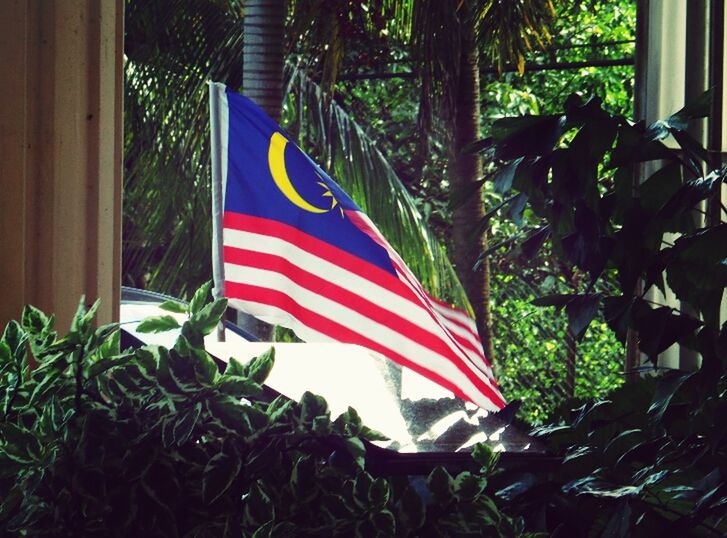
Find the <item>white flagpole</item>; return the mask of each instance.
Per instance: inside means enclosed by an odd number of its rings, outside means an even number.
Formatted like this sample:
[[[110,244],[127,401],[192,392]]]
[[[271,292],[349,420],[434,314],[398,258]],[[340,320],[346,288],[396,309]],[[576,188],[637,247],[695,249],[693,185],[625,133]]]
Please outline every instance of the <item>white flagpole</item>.
[[[223,253],[222,220],[224,209],[222,179],[222,159],[227,157],[222,155],[221,129],[220,122],[220,92],[224,90],[224,85],[209,81],[210,126],[211,142],[211,170],[212,234],[212,262],[214,287],[213,294],[215,300],[224,296],[224,276]],[[221,342],[225,341],[224,325],[220,323],[217,329],[217,339]]]

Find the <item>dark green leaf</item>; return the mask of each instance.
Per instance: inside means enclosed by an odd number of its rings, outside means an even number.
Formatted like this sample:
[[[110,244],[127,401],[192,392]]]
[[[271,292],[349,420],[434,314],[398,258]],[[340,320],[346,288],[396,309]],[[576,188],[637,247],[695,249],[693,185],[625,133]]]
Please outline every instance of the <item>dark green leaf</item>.
[[[670,117],[668,121],[671,123],[676,123],[683,124],[685,121],[708,116],[711,110],[715,92],[715,88],[713,87],[707,90],[698,97],[686,105],[681,109]]]
[[[260,480],[252,483],[249,493],[245,500],[244,515],[244,521],[249,524],[256,525],[261,525],[267,522],[274,520],[275,514],[275,508],[271,499]]]
[[[499,461],[499,455],[495,452],[489,446],[484,443],[477,443],[472,450],[472,459],[482,468],[485,473],[493,472]]]
[[[435,500],[440,504],[446,504],[452,501],[453,495],[453,480],[449,473],[442,467],[439,466],[432,470],[427,479],[427,485]]]
[[[490,137],[484,139],[478,140],[465,146],[462,150],[462,154],[468,154],[479,153],[491,147],[493,143],[493,139]]]
[[[578,339],[582,338],[587,328],[598,312],[598,308],[601,298],[601,294],[584,294],[575,296],[565,307],[568,318],[569,328],[572,334]]]
[[[316,494],[316,469],[315,460],[309,456],[305,456],[298,459],[293,467],[290,480],[291,489],[297,500],[301,502],[308,502]]]
[[[312,423],[313,419],[318,416],[327,415],[329,412],[327,403],[325,399],[308,391],[307,391],[301,396],[300,403],[300,417],[303,422]]]
[[[479,496],[487,485],[487,479],[482,476],[478,476],[466,471],[465,471],[458,474],[455,478],[453,484],[454,493],[460,501],[469,501]]]
[[[425,520],[426,512],[424,504],[420,496],[410,484],[405,490],[397,505],[399,518],[400,522],[407,528],[411,529],[414,533],[421,528]]]
[[[31,305],[26,305],[23,310],[21,321],[21,325],[26,331],[38,334],[44,331],[51,330],[53,325],[53,317],[49,317],[39,309]]]
[[[648,413],[653,416],[656,421],[660,421],[670,404],[672,399],[681,386],[694,375],[694,372],[686,373],[676,371],[665,374],[657,386],[656,392],[649,408]]]
[[[202,404],[198,402],[192,407],[180,415],[174,424],[172,436],[175,444],[178,446],[184,445],[189,439],[200,416],[202,409]]]
[[[213,456],[205,466],[202,478],[202,493],[203,499],[206,504],[210,504],[226,492],[236,480],[240,471],[242,462],[239,457],[232,456],[224,452],[219,452]]]
[[[510,162],[498,171],[495,176],[493,182],[493,187],[496,193],[503,194],[508,192],[511,190],[516,171],[518,167],[523,160],[523,158],[521,157]]]
[[[369,491],[369,500],[375,508],[380,509],[384,507],[388,502],[391,495],[391,490],[388,481],[383,478],[375,478]]]

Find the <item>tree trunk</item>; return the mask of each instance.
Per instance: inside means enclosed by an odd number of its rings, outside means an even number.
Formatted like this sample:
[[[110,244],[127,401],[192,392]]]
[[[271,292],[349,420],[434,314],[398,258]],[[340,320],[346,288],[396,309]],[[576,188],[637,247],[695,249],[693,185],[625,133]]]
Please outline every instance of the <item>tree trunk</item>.
[[[461,47],[459,77],[454,98],[455,108],[452,120],[452,136],[449,159],[450,196],[468,190],[482,176],[482,165],[480,155],[462,154],[462,148],[480,138],[480,125],[478,52],[475,40],[473,24],[470,17],[465,16]],[[474,193],[461,205],[454,209],[452,219],[453,262],[475,312],[477,325],[489,361],[494,361],[490,304],[490,267],[487,259],[476,272],[473,269],[479,254],[485,250],[487,242],[486,234],[476,238],[472,238],[472,230],[484,216],[485,211],[483,198]]]
[[[244,16],[243,81],[243,93],[266,111],[275,121],[279,123],[282,104],[282,85],[284,57],[283,36],[284,36],[285,0],[246,0]]]
[[[267,112],[279,124],[283,97],[282,93],[284,53],[283,43],[285,12],[285,0],[246,0],[244,18],[243,79],[243,93]],[[264,341],[272,340],[274,327],[243,313],[238,313],[237,323],[244,329],[254,334]]]

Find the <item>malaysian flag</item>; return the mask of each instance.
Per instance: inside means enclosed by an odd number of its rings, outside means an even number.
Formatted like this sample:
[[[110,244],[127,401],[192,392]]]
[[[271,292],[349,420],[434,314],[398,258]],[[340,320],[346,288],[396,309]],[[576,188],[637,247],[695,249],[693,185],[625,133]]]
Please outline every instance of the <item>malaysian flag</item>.
[[[228,298],[230,305],[267,322],[291,329],[306,342],[338,342],[358,344],[422,375],[487,410],[499,410],[506,404],[495,382],[472,319],[463,312],[431,297],[365,214],[331,178],[291,141],[285,132],[252,101],[216,83],[210,85],[214,161],[212,174],[220,179],[212,195],[218,199],[216,216],[223,223],[215,239],[223,264],[216,267],[217,292]]]

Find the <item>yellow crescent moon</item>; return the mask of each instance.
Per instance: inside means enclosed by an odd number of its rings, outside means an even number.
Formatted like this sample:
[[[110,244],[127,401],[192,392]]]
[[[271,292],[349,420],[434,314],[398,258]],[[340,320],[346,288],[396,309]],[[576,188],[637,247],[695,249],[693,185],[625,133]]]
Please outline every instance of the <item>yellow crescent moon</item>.
[[[269,166],[274,182],[284,195],[295,205],[304,210],[315,213],[326,213],[330,209],[322,209],[311,204],[302,197],[295,189],[287,173],[284,160],[285,148],[288,142],[286,138],[277,131],[271,136],[268,154],[268,160]]]

